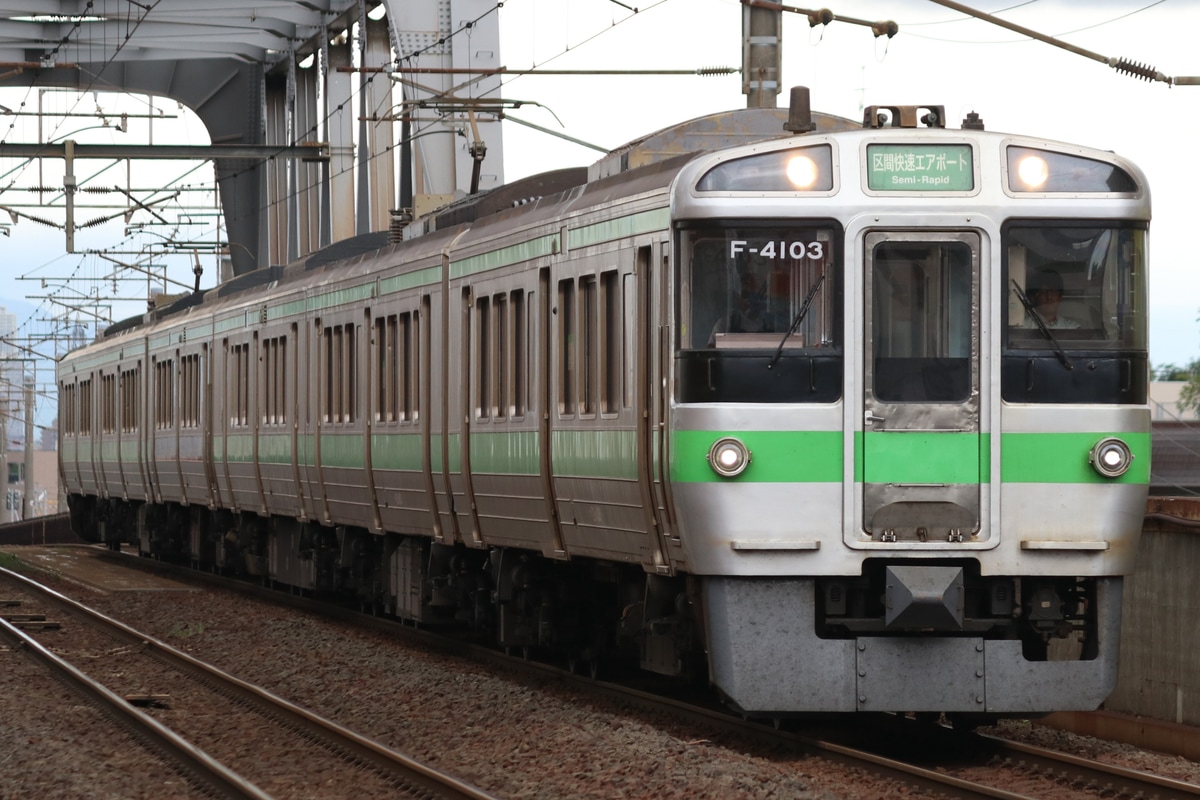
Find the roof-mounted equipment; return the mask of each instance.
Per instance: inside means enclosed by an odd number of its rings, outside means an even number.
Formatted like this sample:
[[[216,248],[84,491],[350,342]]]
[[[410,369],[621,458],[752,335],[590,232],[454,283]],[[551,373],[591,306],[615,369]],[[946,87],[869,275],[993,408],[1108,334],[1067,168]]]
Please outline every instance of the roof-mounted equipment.
[[[917,128],[920,124],[930,128],[944,128],[946,116],[943,105],[907,106],[882,106],[868,106],[864,111],[863,128]]]

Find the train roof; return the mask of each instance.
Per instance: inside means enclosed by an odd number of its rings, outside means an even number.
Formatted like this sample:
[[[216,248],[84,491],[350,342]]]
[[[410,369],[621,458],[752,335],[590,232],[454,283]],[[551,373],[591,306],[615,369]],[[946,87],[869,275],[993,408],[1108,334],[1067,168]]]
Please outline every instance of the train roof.
[[[476,195],[459,199],[414,222],[402,238],[406,240],[425,237],[532,204],[549,204],[571,194],[594,202],[616,190],[624,191],[640,182],[651,185],[668,180],[685,163],[698,154],[793,135],[786,128],[788,109],[739,109],[705,115],[655,131],[616,148],[590,166],[566,168],[530,176]],[[144,314],[132,316],[111,325],[101,334],[105,338],[178,314],[203,303],[234,296],[300,274],[382,251],[402,241],[396,230],[364,234],[333,243],[286,266],[272,265],[236,277],[215,287],[175,297]],[[811,116],[817,132],[828,132],[860,127],[859,123],[831,115],[815,113]]]

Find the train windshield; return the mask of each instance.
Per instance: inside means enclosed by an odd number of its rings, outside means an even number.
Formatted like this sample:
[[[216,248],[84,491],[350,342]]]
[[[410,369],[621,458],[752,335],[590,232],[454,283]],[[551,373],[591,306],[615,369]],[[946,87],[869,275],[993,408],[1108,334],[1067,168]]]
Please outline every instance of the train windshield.
[[[1015,223],[1004,230],[1005,280],[1007,299],[1006,350],[1145,350],[1147,345],[1146,292],[1146,232],[1145,227]]]
[[[832,228],[715,226],[684,231],[679,280],[680,349],[744,350],[783,347],[785,351],[836,345],[835,310],[835,233]]]

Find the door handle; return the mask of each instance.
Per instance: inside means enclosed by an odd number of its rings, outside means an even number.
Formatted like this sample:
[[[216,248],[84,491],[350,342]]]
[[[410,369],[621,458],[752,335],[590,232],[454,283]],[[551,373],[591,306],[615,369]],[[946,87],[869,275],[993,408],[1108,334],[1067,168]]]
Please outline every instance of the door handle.
[[[864,425],[869,425],[875,423],[881,423],[885,421],[885,417],[878,416],[869,410],[864,411]]]

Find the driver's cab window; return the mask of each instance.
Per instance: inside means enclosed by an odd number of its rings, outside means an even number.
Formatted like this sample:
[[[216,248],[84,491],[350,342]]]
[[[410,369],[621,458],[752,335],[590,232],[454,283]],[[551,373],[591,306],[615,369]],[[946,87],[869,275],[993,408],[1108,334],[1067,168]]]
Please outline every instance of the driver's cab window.
[[[1146,322],[1144,289],[1145,231],[1131,228],[1042,225],[1026,227],[1010,226],[1005,235],[1007,310],[1007,348],[1020,350],[1053,349],[1144,349]]]
[[[780,228],[730,228],[689,230],[684,233],[680,278],[680,318],[681,348],[728,350],[784,347],[788,349],[823,347],[833,344],[835,288],[832,284],[834,259],[832,231],[824,229]]]

